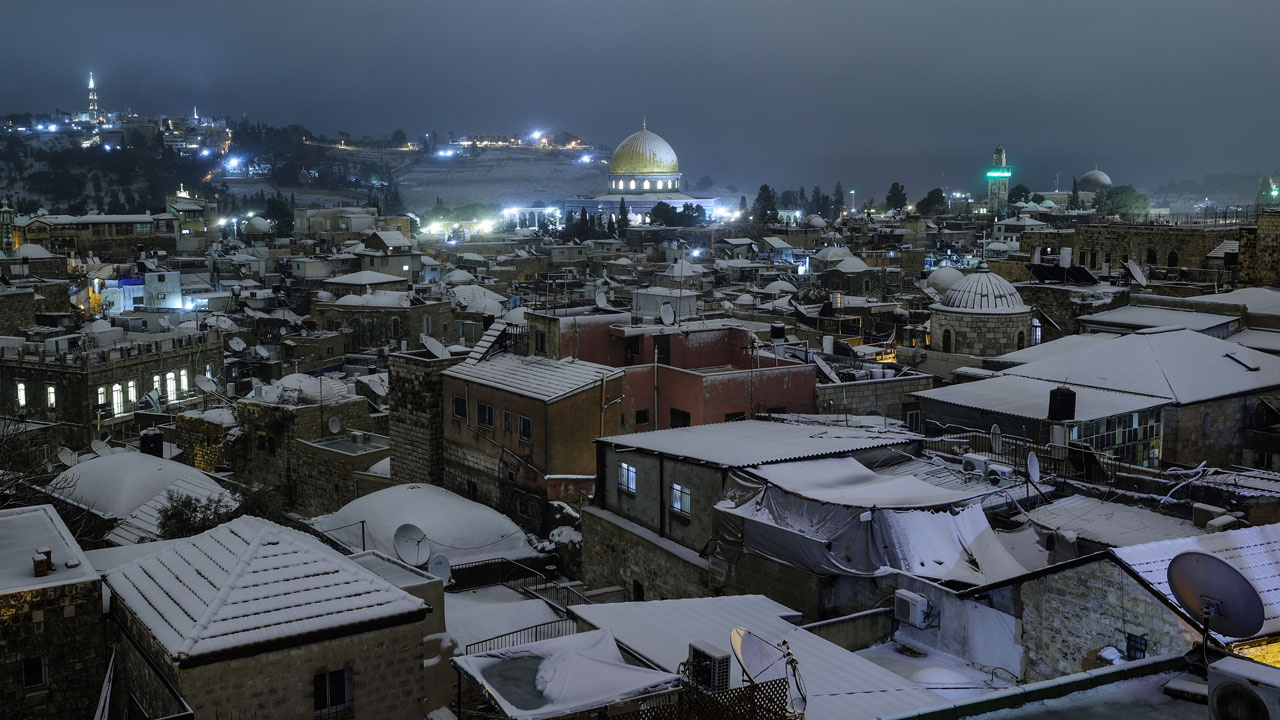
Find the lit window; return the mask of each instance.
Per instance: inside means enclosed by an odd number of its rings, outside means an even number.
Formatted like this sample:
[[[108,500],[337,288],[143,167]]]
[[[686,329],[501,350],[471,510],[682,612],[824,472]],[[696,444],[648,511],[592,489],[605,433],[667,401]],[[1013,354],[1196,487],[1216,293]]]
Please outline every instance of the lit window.
[[[26,388],[25,383],[19,382],[17,385],[17,402],[19,407],[25,407],[27,399],[26,396]]]
[[[664,181],[660,180],[656,182],[656,186],[658,190],[664,189]]]
[[[650,189],[650,181],[648,180],[644,180],[643,183],[643,189],[647,190]]]
[[[690,492],[688,488],[677,484],[672,485],[671,505],[672,509],[679,513],[686,515],[690,514]]]
[[[97,390],[97,404],[102,405],[106,403],[106,391],[105,387],[99,387]]]
[[[128,402],[132,404],[137,402],[137,386],[136,381],[130,380],[127,384],[127,396]]]
[[[526,443],[532,441],[532,421],[529,417],[523,416],[519,416],[518,421],[518,434],[519,440]]]
[[[122,415],[124,412],[124,396],[122,387],[119,383],[112,385],[112,408],[114,415]]]
[[[402,271],[407,272],[410,270],[410,266],[406,264],[402,266]]]
[[[165,396],[169,399],[175,399],[177,396],[177,387],[176,376],[174,372],[170,371],[165,375],[167,395]]]
[[[620,489],[635,495],[636,489],[636,468],[626,463],[619,463],[618,485]]]
[[[630,181],[630,189],[635,189],[636,187],[636,183],[634,179]]]
[[[489,429],[493,429],[494,425],[494,414],[493,407],[489,405],[481,403],[477,403],[477,424],[481,427]]]
[[[187,371],[185,370],[181,370],[179,375],[180,379],[179,383],[181,391],[186,392],[189,390],[188,375]]]
[[[56,408],[56,390],[55,386],[50,385],[46,387],[46,403],[48,408]]]
[[[350,668],[326,672],[318,673],[313,677],[314,689],[314,711],[316,716],[322,716],[339,713],[353,708],[352,685],[352,673]]]

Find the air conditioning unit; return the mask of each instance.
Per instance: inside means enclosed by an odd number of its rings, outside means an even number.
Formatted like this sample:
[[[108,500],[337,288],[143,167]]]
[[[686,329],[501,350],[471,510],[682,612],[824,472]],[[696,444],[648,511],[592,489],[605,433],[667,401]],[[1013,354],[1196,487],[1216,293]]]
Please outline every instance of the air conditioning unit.
[[[1011,481],[1014,477],[1014,469],[1007,465],[996,463],[988,463],[984,475],[989,482],[993,485],[999,485],[1003,482]]]
[[[1212,720],[1280,720],[1280,668],[1235,657],[1227,657],[1210,664],[1208,674],[1208,702]]]
[[[729,683],[731,662],[729,653],[704,643],[689,643],[688,650],[687,671],[692,684],[706,692],[719,692],[729,689]]]
[[[987,467],[990,461],[989,458],[977,453],[968,453],[962,456],[962,468],[965,473],[975,473],[984,476],[986,475]]]
[[[894,614],[895,621],[921,629],[925,627],[930,604],[929,600],[924,596],[907,590],[899,589],[895,591]]]

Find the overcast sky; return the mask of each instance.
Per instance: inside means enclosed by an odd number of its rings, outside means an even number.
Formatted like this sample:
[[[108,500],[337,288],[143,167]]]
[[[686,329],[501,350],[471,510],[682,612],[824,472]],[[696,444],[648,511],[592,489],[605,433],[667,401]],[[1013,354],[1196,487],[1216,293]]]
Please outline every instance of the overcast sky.
[[[1177,0],[1072,0],[1060,2],[790,0],[371,0],[227,0],[195,5],[155,0],[6,3],[0,113],[82,108],[86,72],[97,74],[102,107],[152,113],[246,114],[273,124],[302,123],[317,132],[384,135],[399,127],[409,132],[567,130],[611,146],[639,127],[641,115],[675,147],[687,178],[710,174],[721,184],[831,187],[838,178],[864,198],[882,199],[889,181],[903,180],[913,200],[935,185],[975,190],[996,143],[1006,146],[1017,181],[1044,190],[1098,165],[1117,182],[1152,186],[1170,178],[1197,179],[1209,171],[1270,172],[1280,166],[1276,139],[1280,98],[1275,86],[1280,4],[1272,0],[1181,2]]]

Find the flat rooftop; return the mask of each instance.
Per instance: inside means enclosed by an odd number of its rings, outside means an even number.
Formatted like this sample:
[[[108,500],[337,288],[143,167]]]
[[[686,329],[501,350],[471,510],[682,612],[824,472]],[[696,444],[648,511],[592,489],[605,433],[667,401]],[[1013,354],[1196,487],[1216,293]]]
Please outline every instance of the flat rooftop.
[[[0,554],[0,593],[14,592],[64,584],[97,580],[100,576],[90,563],[60,517],[50,504],[0,510],[0,547],[6,550]],[[47,548],[52,551],[53,568],[45,577],[35,577],[32,557],[39,548]]]

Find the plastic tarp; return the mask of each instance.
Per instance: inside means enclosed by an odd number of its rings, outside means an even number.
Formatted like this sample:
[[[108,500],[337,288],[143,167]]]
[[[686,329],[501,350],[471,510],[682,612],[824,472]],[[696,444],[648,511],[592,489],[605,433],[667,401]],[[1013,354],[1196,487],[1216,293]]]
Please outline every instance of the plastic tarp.
[[[750,473],[733,473],[723,499],[715,506],[716,556],[732,564],[743,549],[817,574],[871,576],[885,574],[896,570],[933,579],[981,585],[1027,572],[998,541],[979,504],[943,511],[883,509],[871,505],[847,504],[817,500],[796,494],[761,479],[758,467]],[[972,495],[953,493],[966,500]],[[825,497],[841,496],[834,490]]]

